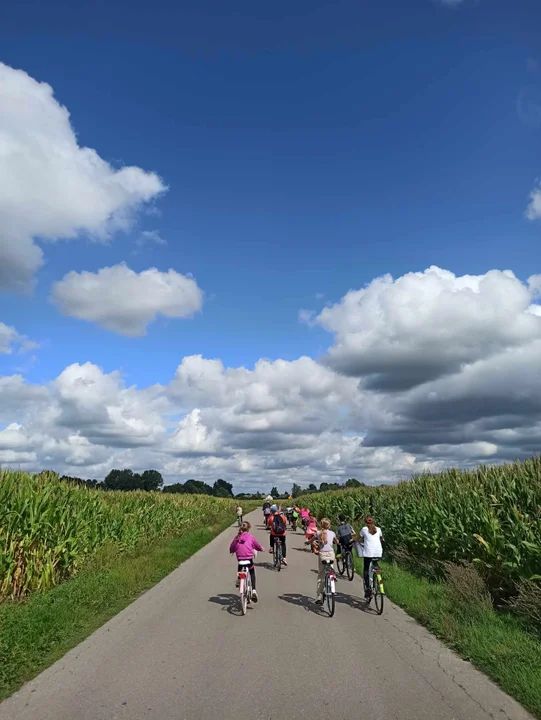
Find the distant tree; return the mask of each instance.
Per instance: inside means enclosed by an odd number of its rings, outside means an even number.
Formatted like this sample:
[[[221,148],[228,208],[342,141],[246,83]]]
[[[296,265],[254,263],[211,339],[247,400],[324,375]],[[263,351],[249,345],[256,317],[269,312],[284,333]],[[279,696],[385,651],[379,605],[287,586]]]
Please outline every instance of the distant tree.
[[[215,481],[213,488],[213,493],[216,497],[231,498],[233,497],[233,488],[232,484],[227,482],[222,479],[219,479]]]
[[[277,488],[275,487],[273,487],[270,492],[269,494],[275,499],[279,497],[279,492]]]
[[[311,483],[308,487],[308,492],[317,492],[317,488],[315,484]]]
[[[327,491],[329,488],[329,484],[325,482],[322,482],[320,485],[319,490],[322,491]]]
[[[166,493],[178,494],[186,492],[185,487],[182,483],[175,483],[173,484],[164,486],[163,488],[163,492]]]
[[[131,469],[125,469],[121,470],[113,468],[104,480],[104,485],[105,489],[110,490],[127,491],[141,488],[141,476],[134,474]]]
[[[297,497],[302,493],[302,489],[298,484],[294,483],[292,487],[291,494],[293,498]]]
[[[184,492],[194,494],[204,494],[213,495],[213,488],[205,482],[199,480],[189,479],[184,485]]]
[[[355,488],[360,487],[364,484],[354,478],[351,478],[346,481],[346,487],[351,488]]]
[[[162,474],[155,470],[147,470],[142,473],[141,478],[142,489],[146,491],[157,491],[161,489],[163,485],[163,479]]]

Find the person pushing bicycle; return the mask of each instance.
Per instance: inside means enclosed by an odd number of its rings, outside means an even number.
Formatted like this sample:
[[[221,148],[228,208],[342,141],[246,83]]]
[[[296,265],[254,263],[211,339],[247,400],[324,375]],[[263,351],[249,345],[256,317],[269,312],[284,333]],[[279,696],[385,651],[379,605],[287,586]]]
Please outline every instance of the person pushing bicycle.
[[[276,538],[280,538],[282,545],[282,564],[287,566],[286,555],[286,517],[283,512],[279,511],[277,506],[275,504],[270,507],[271,513],[269,517],[268,526],[270,530],[270,548],[269,552],[273,554]]]

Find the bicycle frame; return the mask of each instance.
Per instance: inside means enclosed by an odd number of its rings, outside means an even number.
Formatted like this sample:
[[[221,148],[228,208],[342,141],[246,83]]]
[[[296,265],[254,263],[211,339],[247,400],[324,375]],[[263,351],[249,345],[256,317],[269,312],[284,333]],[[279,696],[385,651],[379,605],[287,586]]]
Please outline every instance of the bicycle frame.
[[[368,575],[370,583],[368,588],[365,587],[365,591],[368,591],[372,596],[372,580],[375,573],[376,579],[378,584],[378,588],[381,595],[385,595],[385,591],[384,589],[382,571],[376,563],[372,560],[370,563]]]
[[[283,558],[281,546],[282,546],[282,541],[279,537],[275,536],[274,545],[273,559],[275,567],[280,571],[281,570],[282,558]]]
[[[243,568],[238,571],[239,585],[239,592],[243,614],[246,613],[247,604],[251,603],[251,595],[252,591],[251,584],[250,565],[252,561],[239,561],[238,564]]]

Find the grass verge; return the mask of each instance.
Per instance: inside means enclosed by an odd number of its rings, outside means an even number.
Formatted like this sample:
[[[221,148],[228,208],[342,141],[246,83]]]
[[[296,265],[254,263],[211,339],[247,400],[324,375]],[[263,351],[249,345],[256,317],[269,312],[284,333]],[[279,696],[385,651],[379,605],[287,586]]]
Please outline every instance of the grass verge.
[[[403,567],[389,563],[382,563],[386,591],[390,599],[425,626],[461,656],[493,679],[506,692],[541,719],[541,638],[531,631],[516,617],[511,614],[494,610],[490,604],[481,599],[458,603],[452,587],[446,582],[437,583],[418,577]],[[362,572],[359,564],[356,569]]]
[[[143,592],[154,585],[231,524],[230,517],[216,525],[188,532],[181,537],[169,538],[140,545],[129,553],[120,554],[112,547],[104,548],[92,561],[87,568],[70,580],[43,594],[36,593],[22,604],[0,604],[0,700],[5,699],[24,683],[45,669],[129,604]]]

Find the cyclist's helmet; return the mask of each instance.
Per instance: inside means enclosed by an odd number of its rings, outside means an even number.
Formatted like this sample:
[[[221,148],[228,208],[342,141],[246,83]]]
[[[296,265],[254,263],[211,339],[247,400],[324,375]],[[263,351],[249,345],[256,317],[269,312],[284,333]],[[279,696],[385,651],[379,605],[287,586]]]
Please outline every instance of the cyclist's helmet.
[[[345,521],[346,520],[346,516],[344,514],[340,514],[339,516],[339,520],[341,521]]]
[[[275,513],[278,511],[278,507],[274,504],[270,508],[272,512]]]

